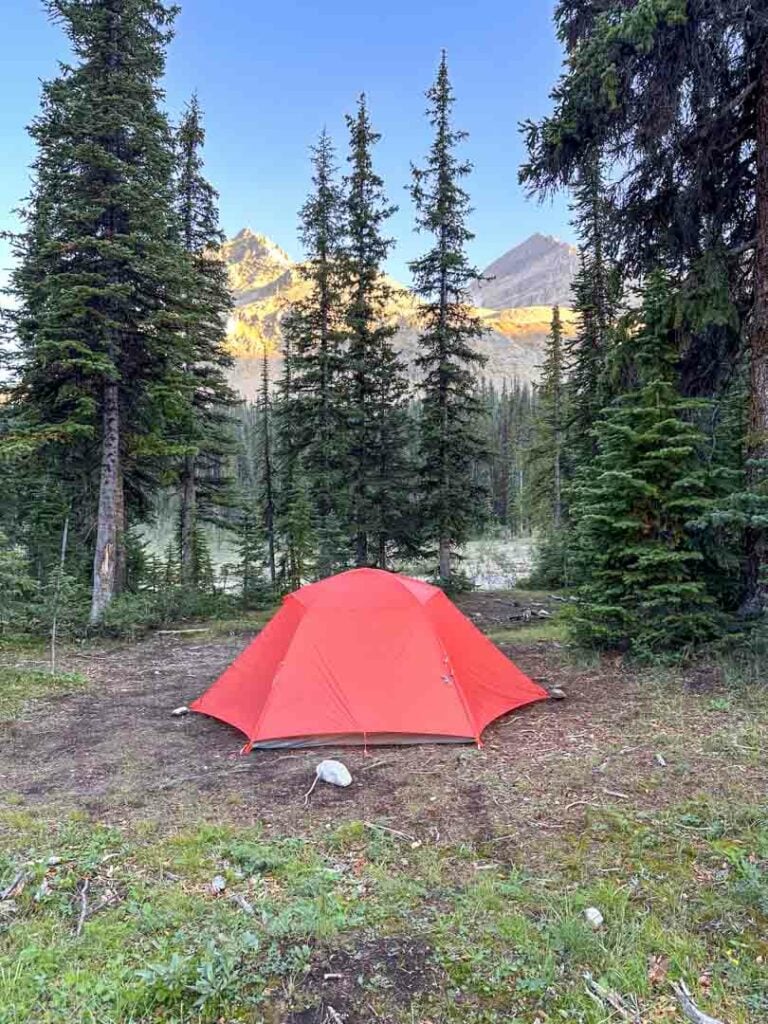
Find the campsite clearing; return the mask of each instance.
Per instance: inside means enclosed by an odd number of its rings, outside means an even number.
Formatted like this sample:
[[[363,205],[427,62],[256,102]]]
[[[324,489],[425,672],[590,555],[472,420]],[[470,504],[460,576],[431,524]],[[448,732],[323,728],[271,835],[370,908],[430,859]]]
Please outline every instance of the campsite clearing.
[[[62,653],[61,666],[79,681],[13,710],[2,726],[0,891],[22,874],[22,882],[0,905],[0,1022],[245,1021],[294,1024],[400,1022],[608,1021],[614,1011],[585,989],[584,971],[641,1009],[643,1022],[682,1021],[668,982],[683,977],[704,1010],[732,1024],[756,1024],[768,1015],[768,815],[766,811],[768,712],[765,690],[724,686],[717,666],[679,673],[628,668],[619,660],[577,664],[558,641],[558,625],[534,613],[559,607],[539,595],[475,593],[459,604],[533,679],[564,687],[568,699],[532,705],[489,726],[483,747],[445,745],[341,750],[354,779],[348,790],[319,786],[307,810],[302,798],[325,751],[258,751],[241,759],[239,733],[204,716],[169,714],[201,693],[250,638],[246,629],[157,635],[131,644],[102,644]],[[19,672],[41,665],[34,652],[4,651],[0,658]],[[593,932],[582,913],[598,906],[606,923]]]

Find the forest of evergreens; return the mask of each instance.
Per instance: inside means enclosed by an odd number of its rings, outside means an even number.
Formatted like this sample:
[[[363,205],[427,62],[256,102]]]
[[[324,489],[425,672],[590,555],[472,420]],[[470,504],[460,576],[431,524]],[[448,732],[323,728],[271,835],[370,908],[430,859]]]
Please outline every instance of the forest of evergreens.
[[[392,248],[390,190],[377,171],[375,115],[363,94],[346,120],[348,150],[338,154],[325,131],[311,149],[311,188],[299,216],[307,294],[282,320],[282,379],[270,386],[265,351],[263,385],[256,403],[244,407],[227,383],[226,328],[231,309],[215,190],[205,177],[203,112],[193,96],[177,125],[167,115],[161,83],[176,11],[158,0],[49,0],[45,5],[70,43],[70,61],[43,87],[40,111],[29,130],[37,149],[5,315],[0,433],[0,630],[98,629],[270,603],[282,592],[351,566],[422,567],[445,587],[466,586],[460,552],[469,539],[489,530],[537,536],[536,583],[572,592],[571,635],[577,643],[637,653],[682,652],[762,628],[768,590],[768,8],[741,0],[561,0],[554,14],[566,61],[546,118],[522,126],[529,154],[519,179],[533,196],[570,195],[581,266],[573,288],[578,332],[566,337],[555,307],[539,386],[488,384],[475,343],[484,330],[467,297],[480,276],[472,264],[465,134],[456,124],[446,55],[427,94],[428,149],[415,160],[409,192],[423,253],[410,264],[413,292],[420,301],[419,387],[410,385],[385,310],[393,288],[383,272]],[[224,571],[212,564],[207,531],[211,523],[226,532],[236,556]],[[146,544],[146,531],[172,516],[174,540],[161,556]]]

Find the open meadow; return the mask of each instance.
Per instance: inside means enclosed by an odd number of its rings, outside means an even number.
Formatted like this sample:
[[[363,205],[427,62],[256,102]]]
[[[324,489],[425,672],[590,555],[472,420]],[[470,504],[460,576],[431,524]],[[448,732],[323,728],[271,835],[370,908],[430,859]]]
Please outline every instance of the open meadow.
[[[700,1008],[730,1024],[759,1024],[768,1013],[768,812],[766,808],[768,712],[764,689],[726,678],[717,664],[690,671],[626,667],[619,658],[578,662],[562,643],[558,601],[521,591],[466,594],[460,605],[532,678],[565,689],[567,699],[532,705],[489,726],[483,747],[448,745],[334,749],[354,776],[349,790],[320,785],[305,808],[304,796],[322,752],[261,750],[240,758],[241,736],[227,726],[199,715],[170,716],[204,689],[258,630],[264,616],[119,642],[86,644],[63,652],[59,677],[45,675],[43,650],[4,648],[1,657],[0,1021],[4,1023],[259,1022],[266,1024],[468,1024],[684,1020],[670,983],[685,980]],[[583,912],[598,908],[605,922],[593,929]]]

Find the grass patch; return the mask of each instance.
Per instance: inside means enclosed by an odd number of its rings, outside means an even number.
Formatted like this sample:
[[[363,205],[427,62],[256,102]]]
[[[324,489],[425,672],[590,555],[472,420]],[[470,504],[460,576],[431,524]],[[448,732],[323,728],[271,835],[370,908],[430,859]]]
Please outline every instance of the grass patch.
[[[391,1020],[439,1020],[445,1024],[498,1024],[515,1019],[603,1024],[609,1011],[595,1005],[584,992],[583,970],[637,1002],[645,1022],[675,1020],[668,981],[683,976],[707,1011],[734,1024],[758,1024],[768,1013],[768,816],[765,809],[704,804],[679,807],[661,816],[595,811],[578,835],[563,836],[546,879],[529,877],[516,865],[497,861],[502,849],[407,843],[350,821],[317,840],[267,837],[258,827],[205,826],[160,838],[155,825],[124,830],[91,824],[78,814],[53,823],[19,809],[2,814],[0,824],[12,837],[0,859],[0,888],[24,872],[24,884],[4,905],[0,930],[0,1020],[3,1024],[81,1022],[181,1022],[315,1020],[298,1014],[329,1003],[351,1024],[381,1016]],[[325,976],[329,956],[346,956],[347,972],[331,982]],[[582,913],[591,904],[602,909],[606,925],[596,933]],[[78,936],[84,881],[89,913]],[[407,935],[405,967],[396,958]],[[424,958],[418,972],[412,971],[415,952]]]
[[[567,639],[565,623],[556,618],[551,620],[539,620],[521,624],[514,627],[497,629],[488,631],[487,636],[497,644],[503,644],[526,643],[542,641],[548,641],[565,643]]]
[[[10,721],[21,717],[30,702],[59,694],[68,693],[85,686],[87,681],[83,676],[74,673],[54,674],[42,670],[18,667],[0,666],[0,720]]]

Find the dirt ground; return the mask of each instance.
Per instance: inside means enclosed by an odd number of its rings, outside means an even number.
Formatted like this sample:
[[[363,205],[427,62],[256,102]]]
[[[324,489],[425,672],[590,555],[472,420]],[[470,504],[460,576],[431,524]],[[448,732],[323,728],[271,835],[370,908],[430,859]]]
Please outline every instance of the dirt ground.
[[[524,624],[503,649],[532,678],[564,688],[567,699],[538,703],[495,722],[485,731],[483,749],[461,745],[372,748],[367,755],[359,748],[300,751],[259,751],[240,757],[243,737],[228,726],[195,713],[174,719],[169,712],[199,696],[252,637],[245,634],[213,637],[204,633],[156,635],[140,642],[65,654],[61,667],[87,675],[89,687],[35,702],[18,721],[0,724],[0,792],[25,805],[81,809],[95,820],[116,823],[146,818],[177,827],[206,820],[262,825],[278,834],[301,835],[348,820],[360,820],[432,842],[492,842],[497,855],[535,863],[537,834],[555,839],[558,831],[572,832],[590,808],[612,804],[631,810],[657,808],[700,797],[760,799],[768,790],[768,765],[751,751],[749,711],[729,711],[726,731],[717,673],[702,671],[670,680],[626,668],[619,661],[577,666],[553,641],[527,642]],[[474,593],[459,602],[484,630],[515,626],[521,607],[512,595]],[[350,768],[354,783],[346,791],[318,785],[307,809],[303,798],[321,756],[340,756]]]

